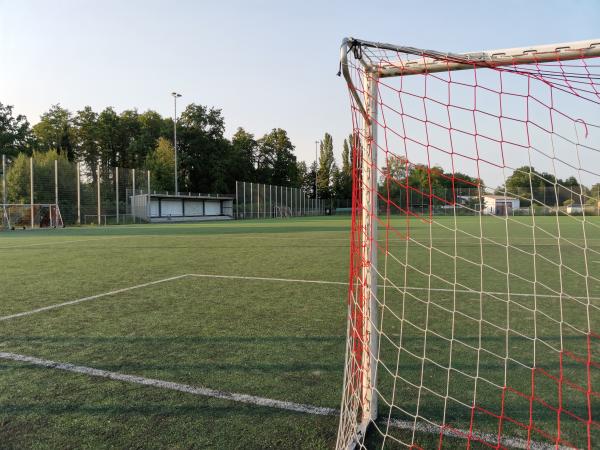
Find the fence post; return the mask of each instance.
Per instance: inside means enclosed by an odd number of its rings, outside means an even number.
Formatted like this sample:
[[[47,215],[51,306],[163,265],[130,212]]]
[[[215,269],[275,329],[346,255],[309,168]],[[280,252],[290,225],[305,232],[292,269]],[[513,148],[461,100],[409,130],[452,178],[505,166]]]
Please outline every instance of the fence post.
[[[55,205],[58,206],[59,199],[58,198],[58,160],[55,160],[54,163],[54,174],[55,194]]]
[[[101,189],[100,184],[101,186],[100,171],[100,162],[98,162],[97,167],[97,223],[100,227],[101,223]]]
[[[135,169],[132,169],[132,193],[130,206],[130,210],[133,217],[133,222],[136,223],[136,217],[133,210],[134,208],[134,198],[136,194],[136,184],[135,173]],[[126,199],[127,203],[129,203],[129,199]]]
[[[6,181],[6,157],[3,153],[2,158],[2,183],[3,195],[2,200],[4,206],[7,202]]]
[[[32,229],[34,226],[34,176],[33,161],[33,157],[30,157],[30,224]]]
[[[246,204],[246,182],[243,182],[243,218],[246,219],[246,213],[247,209]]]
[[[80,164],[78,161],[76,165],[77,187],[77,225],[81,225],[81,206],[80,185]]]
[[[115,166],[115,180],[116,190],[115,188],[116,196],[116,224],[119,224],[119,168]]]
[[[150,194],[151,190],[151,174],[150,170],[147,170],[147,194],[146,213],[148,222],[150,222],[151,214],[151,198]]]
[[[236,179],[235,190],[235,218],[238,219],[239,219],[239,205],[238,186],[238,182]]]
[[[52,226],[56,226],[57,214],[58,205],[59,201],[58,194],[58,160],[54,160],[54,173],[55,195],[55,201],[54,220],[53,222],[52,215],[52,208],[50,208],[50,215],[49,213],[50,221],[50,225]]]

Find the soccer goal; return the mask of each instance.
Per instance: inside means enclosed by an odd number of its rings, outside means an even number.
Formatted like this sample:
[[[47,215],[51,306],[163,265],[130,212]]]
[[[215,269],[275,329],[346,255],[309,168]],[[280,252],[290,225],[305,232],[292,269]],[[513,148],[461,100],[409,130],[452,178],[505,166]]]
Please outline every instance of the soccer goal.
[[[8,230],[39,228],[63,228],[64,224],[58,204],[0,204],[3,229]]]
[[[353,200],[345,372],[337,448],[590,448],[600,446],[600,227],[598,187],[600,182],[600,40],[470,53],[448,53],[346,38],[342,44],[340,71],[348,85],[353,121]]]

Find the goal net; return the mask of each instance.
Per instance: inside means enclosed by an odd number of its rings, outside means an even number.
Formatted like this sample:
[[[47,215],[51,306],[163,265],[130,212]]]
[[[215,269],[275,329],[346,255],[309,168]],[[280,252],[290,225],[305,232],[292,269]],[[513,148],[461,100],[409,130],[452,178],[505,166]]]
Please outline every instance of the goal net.
[[[37,228],[62,228],[64,225],[59,206],[55,204],[0,204],[0,214],[2,218],[2,229],[7,230],[11,230]]]
[[[348,303],[348,327],[343,394],[337,448],[585,448],[600,447],[600,153],[600,40],[555,45],[455,54],[349,39],[342,44],[341,69],[349,88],[353,122],[353,201]]]

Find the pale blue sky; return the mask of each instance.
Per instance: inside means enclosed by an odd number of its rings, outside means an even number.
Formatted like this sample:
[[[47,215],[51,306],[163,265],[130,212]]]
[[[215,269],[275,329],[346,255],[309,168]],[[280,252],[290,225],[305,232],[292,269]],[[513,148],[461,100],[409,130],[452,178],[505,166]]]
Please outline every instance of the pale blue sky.
[[[180,110],[191,101],[223,109],[229,137],[239,125],[260,136],[274,127],[282,127],[288,131],[301,159],[314,159],[314,141],[328,131],[333,134],[337,157],[340,153],[342,140],[350,130],[350,116],[345,82],[337,77],[339,47],[342,37],[349,36],[456,52],[595,38],[600,34],[600,0],[492,1],[286,1],[282,0],[244,1],[62,1],[0,0],[0,102],[15,105],[16,112],[26,114],[33,124],[51,104],[60,103],[74,112],[88,104],[99,110],[109,105],[121,110],[136,107],[141,111],[152,108],[164,115],[172,115],[171,90],[181,91]]]

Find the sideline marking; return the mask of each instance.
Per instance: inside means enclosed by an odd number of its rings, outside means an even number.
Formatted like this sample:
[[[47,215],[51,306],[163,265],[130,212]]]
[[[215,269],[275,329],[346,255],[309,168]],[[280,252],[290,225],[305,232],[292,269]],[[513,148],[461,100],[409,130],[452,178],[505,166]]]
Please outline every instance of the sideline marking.
[[[149,282],[129,287],[111,291],[86,297],[78,299],[57,304],[50,305],[32,310],[0,317],[0,321],[3,321],[11,319],[34,314],[62,307],[80,303],[93,300],[107,296],[113,295],[145,287],[179,279],[187,276],[186,274]]]
[[[194,395],[232,401],[259,406],[315,415],[328,416],[338,416],[341,412],[336,409],[273,399],[251,395],[229,392],[139,376],[126,374],[67,363],[60,362],[24,355],[6,352],[0,352],[0,359],[28,363],[33,365],[96,377],[137,384],[187,393]],[[458,429],[447,429],[435,424],[424,424],[411,421],[391,419],[389,426],[400,429],[415,430],[429,434],[437,434],[441,433],[446,436],[466,439],[470,431]],[[528,442],[524,439],[507,437],[500,437],[501,444],[514,448],[547,449],[557,448],[554,445],[546,444],[533,441]],[[493,444],[498,444],[498,436],[488,433],[471,432],[471,437]],[[557,447],[561,449],[566,447]]]

